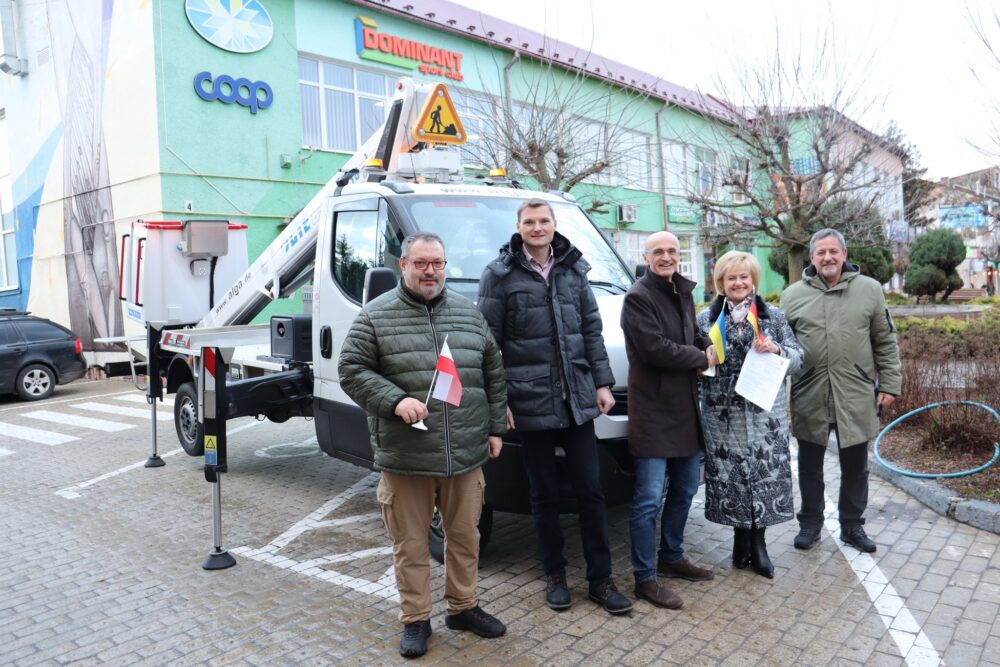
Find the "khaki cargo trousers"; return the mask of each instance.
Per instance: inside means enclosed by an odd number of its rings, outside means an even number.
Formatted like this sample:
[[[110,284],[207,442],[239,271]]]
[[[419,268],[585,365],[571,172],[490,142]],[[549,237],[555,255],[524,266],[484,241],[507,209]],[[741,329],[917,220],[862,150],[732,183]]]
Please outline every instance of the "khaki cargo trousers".
[[[386,530],[393,543],[395,577],[400,599],[400,620],[403,624],[430,619],[432,604],[430,593],[430,560],[428,533],[435,505],[439,508],[445,534],[445,597],[449,614],[455,614],[478,605],[477,593],[479,537],[478,525],[484,501],[485,482],[482,468],[457,477],[410,476],[383,472],[377,488],[377,496]]]

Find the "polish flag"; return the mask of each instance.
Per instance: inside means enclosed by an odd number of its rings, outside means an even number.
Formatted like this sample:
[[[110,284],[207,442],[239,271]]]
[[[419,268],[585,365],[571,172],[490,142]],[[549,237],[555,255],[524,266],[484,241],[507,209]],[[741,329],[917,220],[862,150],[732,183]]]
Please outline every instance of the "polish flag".
[[[436,365],[436,379],[432,394],[433,398],[444,401],[457,407],[460,403],[462,392],[462,387],[456,366],[448,345],[446,337]]]

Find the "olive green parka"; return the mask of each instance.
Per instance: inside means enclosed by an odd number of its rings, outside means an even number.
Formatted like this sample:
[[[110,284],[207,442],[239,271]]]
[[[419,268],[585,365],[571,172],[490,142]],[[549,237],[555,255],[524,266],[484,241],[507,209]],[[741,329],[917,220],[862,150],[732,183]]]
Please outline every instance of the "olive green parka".
[[[471,301],[447,289],[432,302],[419,301],[400,284],[395,290],[379,296],[364,307],[349,329],[339,360],[338,369],[342,390],[367,412],[376,469],[396,474],[447,477],[462,475],[483,465],[488,457],[487,436],[502,436],[506,431],[506,386],[501,353],[483,316]],[[408,396],[425,402],[445,336],[463,387],[459,407],[431,398],[427,405],[426,432],[406,424],[394,411],[399,402]]]
[[[791,394],[792,414],[792,434],[798,439],[825,445],[829,436],[830,424],[836,423],[840,445],[844,447],[866,443],[880,431],[875,402],[876,391],[899,396],[901,388],[901,367],[895,329],[887,308],[881,286],[874,279],[861,275],[856,266],[845,262],[839,282],[831,287],[812,265],[806,268],[802,280],[789,286],[782,294],[781,306],[804,352],[804,359],[799,371],[792,376]]]

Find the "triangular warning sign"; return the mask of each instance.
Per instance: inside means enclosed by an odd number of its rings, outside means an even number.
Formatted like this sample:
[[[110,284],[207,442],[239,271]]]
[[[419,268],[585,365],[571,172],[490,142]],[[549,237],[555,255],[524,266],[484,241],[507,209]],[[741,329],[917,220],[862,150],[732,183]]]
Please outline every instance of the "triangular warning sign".
[[[435,85],[425,104],[418,121],[413,130],[413,138],[417,141],[424,142],[458,144],[464,143],[467,137],[460,119],[444,84],[439,83]]]

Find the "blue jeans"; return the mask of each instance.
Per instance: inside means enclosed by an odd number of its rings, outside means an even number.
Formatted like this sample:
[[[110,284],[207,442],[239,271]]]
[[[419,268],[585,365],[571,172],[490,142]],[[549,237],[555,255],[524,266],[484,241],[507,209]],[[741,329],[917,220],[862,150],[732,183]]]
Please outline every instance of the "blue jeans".
[[[635,482],[633,499],[630,514],[631,557],[636,584],[655,580],[657,560],[667,564],[678,563],[683,557],[683,535],[692,500],[698,488],[701,454],[689,457],[663,458],[634,458]],[[662,507],[659,553],[656,548],[656,521]],[[666,501],[662,501],[664,487],[667,476],[669,480]]]
[[[530,485],[532,513],[539,542],[539,555],[546,575],[563,572],[567,562],[563,554],[564,540],[559,517],[560,493],[560,480],[555,451],[555,446],[562,446],[565,452],[565,463],[578,504],[580,535],[587,567],[586,578],[591,583],[601,583],[611,577],[611,563],[605,501],[600,475],[599,459],[593,421],[578,426],[574,425],[564,429],[519,432],[523,447],[522,451]]]

